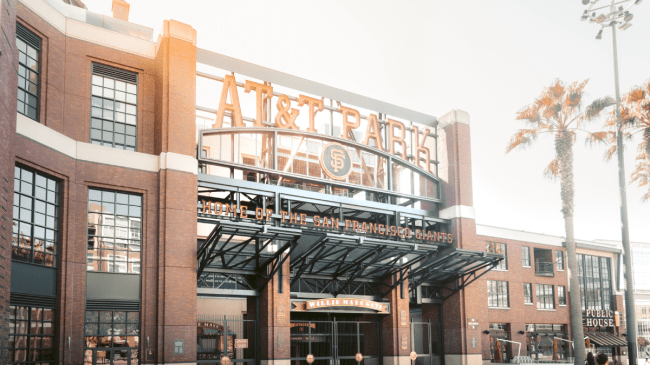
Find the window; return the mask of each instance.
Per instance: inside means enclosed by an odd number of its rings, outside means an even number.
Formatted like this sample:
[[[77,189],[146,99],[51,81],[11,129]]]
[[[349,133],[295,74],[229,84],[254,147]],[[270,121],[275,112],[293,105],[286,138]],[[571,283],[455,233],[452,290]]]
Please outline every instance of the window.
[[[504,260],[500,261],[498,265],[497,264],[496,269],[501,270],[507,270],[507,256],[506,245],[503,243],[490,242],[486,242],[486,251],[488,252],[495,253],[499,253],[504,255]]]
[[[611,270],[609,258],[578,254],[577,256],[578,268],[578,277],[580,285],[580,290],[582,309],[611,310],[612,291],[611,286]]]
[[[530,252],[530,247],[526,246],[522,246],[522,266],[525,267],[531,267]]]
[[[137,348],[139,344],[139,312],[133,311],[86,311],[85,316],[85,348],[111,347],[130,348]]]
[[[567,301],[566,300],[566,291],[565,286],[558,286],[558,304],[561,305],[566,305]]]
[[[59,235],[59,183],[49,177],[22,167],[16,166],[14,180],[14,193],[12,245],[12,259],[15,260],[53,267],[56,266],[56,254]]]
[[[532,304],[533,302],[532,288],[532,284],[530,283],[524,283],[524,302],[527,304]]]
[[[55,333],[54,326],[54,309],[23,306],[10,306],[9,337],[8,342],[9,358],[8,363],[18,363],[22,364],[35,363],[42,364],[51,363],[55,363],[54,340]]]
[[[127,273],[140,273],[142,225],[142,197],[139,195],[93,189],[89,187],[88,194],[88,224],[87,271],[93,271]]]
[[[91,143],[106,146],[135,151],[136,147],[137,127],[137,74],[103,65],[93,63],[92,69],[91,104]]]
[[[554,302],[554,298],[553,285],[541,284],[536,284],[537,308],[540,309],[554,309],[555,307]]]
[[[563,271],[564,269],[564,252],[562,251],[555,251],[555,255],[556,269],[559,271]]]
[[[17,112],[37,121],[38,121],[38,111],[40,69],[39,65],[40,61],[41,39],[20,24],[16,22],[16,46],[19,52],[18,79]]]
[[[495,281],[487,280],[488,292],[488,307],[502,307],[506,308],[509,307],[508,288],[508,282],[502,281]]]

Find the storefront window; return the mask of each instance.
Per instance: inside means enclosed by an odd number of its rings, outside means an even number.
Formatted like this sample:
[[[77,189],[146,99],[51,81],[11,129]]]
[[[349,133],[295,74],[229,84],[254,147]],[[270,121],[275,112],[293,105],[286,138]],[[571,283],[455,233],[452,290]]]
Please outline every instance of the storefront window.
[[[542,361],[565,360],[571,356],[570,350],[571,346],[568,341],[568,335],[566,331],[566,326],[561,324],[526,324],[526,343],[528,356],[538,361]],[[554,354],[554,340],[557,348],[557,354]],[[556,359],[553,358],[557,355]]]
[[[492,362],[500,362],[505,363],[509,362],[508,353],[507,349],[510,343],[503,341],[498,340],[510,340],[510,338],[507,329],[508,325],[503,323],[490,323],[489,326],[490,351],[491,357]],[[501,357],[500,361],[495,361],[495,353],[497,353],[497,349],[500,349]]]
[[[54,320],[54,309],[23,306],[10,306],[10,313],[8,346],[9,348],[9,358],[8,363],[13,364],[32,364],[36,363],[41,364],[46,364],[55,363],[54,341],[55,337]]]
[[[86,311],[85,316],[85,351],[84,360],[85,364],[97,364],[110,362],[112,359],[114,364],[121,363],[127,364],[127,360],[130,360],[131,365],[138,364],[139,330],[140,320],[139,322],[140,312],[114,311]]]

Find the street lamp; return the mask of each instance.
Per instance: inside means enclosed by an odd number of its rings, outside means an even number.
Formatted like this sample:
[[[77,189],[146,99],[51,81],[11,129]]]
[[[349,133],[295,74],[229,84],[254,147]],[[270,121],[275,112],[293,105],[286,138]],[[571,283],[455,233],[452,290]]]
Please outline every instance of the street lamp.
[[[588,20],[599,24],[601,28],[595,39],[601,40],[604,27],[610,27],[612,32],[612,38],[616,108],[617,157],[618,161],[618,169],[621,225],[622,231],[622,242],[625,253],[624,257],[626,286],[625,301],[626,306],[628,353],[629,365],[637,365],[637,350],[636,343],[637,335],[633,280],[633,276],[629,235],[626,192],[622,133],[623,131],[621,117],[616,34],[617,24],[620,30],[625,30],[631,27],[633,16],[629,11],[632,6],[640,4],[643,0],[625,0],[616,2],[615,0],[582,0],[583,5],[588,5],[588,9],[582,15],[581,20]]]

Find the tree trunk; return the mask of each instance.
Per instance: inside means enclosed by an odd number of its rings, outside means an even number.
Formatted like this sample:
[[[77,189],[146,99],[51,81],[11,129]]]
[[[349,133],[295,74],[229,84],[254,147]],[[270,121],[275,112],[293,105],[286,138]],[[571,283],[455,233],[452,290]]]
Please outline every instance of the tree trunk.
[[[575,365],[584,365],[586,353],[584,346],[584,336],[582,324],[582,308],[580,298],[580,289],[578,277],[578,272],[573,218],[574,204],[573,159],[572,148],[573,140],[571,134],[567,132],[558,132],[555,138],[555,147],[559,165],[559,172],[561,187],[562,212],[564,217],[566,236],[566,253],[569,272],[569,291],[571,314],[571,329],[574,346]]]

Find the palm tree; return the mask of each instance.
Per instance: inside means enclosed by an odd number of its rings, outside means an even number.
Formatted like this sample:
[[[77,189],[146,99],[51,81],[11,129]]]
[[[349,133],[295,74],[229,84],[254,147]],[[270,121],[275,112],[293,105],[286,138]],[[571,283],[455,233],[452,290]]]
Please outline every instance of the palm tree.
[[[553,135],[555,142],[555,157],[544,171],[545,175],[551,177],[559,177],[561,185],[562,212],[565,223],[567,259],[570,275],[571,329],[576,346],[575,359],[575,365],[583,365],[585,360],[585,352],[581,349],[584,336],[583,332],[576,252],[573,217],[574,210],[573,147],[578,132],[583,131],[595,140],[600,137],[583,129],[584,125],[597,119],[603,110],[615,102],[611,97],[607,97],[595,100],[582,111],[583,90],[588,80],[579,83],[575,82],[567,86],[560,80],[555,80],[551,86],[544,88],[541,94],[535,101],[518,112],[516,119],[524,122],[527,126],[513,135],[507,146],[506,154],[517,148],[525,148],[531,145],[538,137],[547,133]]]
[[[631,89],[629,93],[623,95],[621,102],[621,119],[624,130],[624,139],[631,140],[637,134],[642,134],[641,140],[638,146],[637,166],[631,175],[630,183],[637,182],[640,187],[645,186],[649,187],[648,192],[642,197],[642,201],[646,201],[650,200],[650,80],[641,86],[636,86]],[[615,114],[610,113],[610,116],[605,125],[610,131],[602,132],[607,134],[607,142],[611,145],[605,153],[604,159],[607,161],[611,159],[616,152]]]

